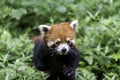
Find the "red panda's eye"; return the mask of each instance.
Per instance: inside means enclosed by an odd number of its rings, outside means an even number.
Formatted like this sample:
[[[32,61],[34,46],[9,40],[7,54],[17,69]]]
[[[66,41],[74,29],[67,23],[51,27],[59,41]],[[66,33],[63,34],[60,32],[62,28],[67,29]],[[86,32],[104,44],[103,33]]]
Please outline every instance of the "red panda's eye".
[[[60,43],[60,41],[58,41],[57,40],[56,45],[59,45]]]
[[[70,44],[71,43],[70,40],[65,41],[68,43],[66,44]]]

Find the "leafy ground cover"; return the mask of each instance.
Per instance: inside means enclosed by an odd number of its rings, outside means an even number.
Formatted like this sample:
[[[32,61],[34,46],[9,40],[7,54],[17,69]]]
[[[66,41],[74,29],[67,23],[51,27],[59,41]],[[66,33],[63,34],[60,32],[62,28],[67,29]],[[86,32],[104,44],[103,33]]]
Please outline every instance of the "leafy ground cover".
[[[1,0],[0,3],[0,80],[45,80],[45,75],[41,72],[35,69],[33,65],[32,59],[33,53],[33,46],[34,46],[31,39],[35,35],[39,35],[40,33],[38,29],[38,25],[45,23],[46,24],[50,24],[59,23],[65,21],[71,21],[75,19],[79,19],[79,24],[77,36],[77,46],[81,53],[81,61],[79,62],[79,66],[77,70],[76,76],[76,80],[119,80],[120,78],[120,24],[120,0],[43,0],[16,0],[18,1],[12,0]]]

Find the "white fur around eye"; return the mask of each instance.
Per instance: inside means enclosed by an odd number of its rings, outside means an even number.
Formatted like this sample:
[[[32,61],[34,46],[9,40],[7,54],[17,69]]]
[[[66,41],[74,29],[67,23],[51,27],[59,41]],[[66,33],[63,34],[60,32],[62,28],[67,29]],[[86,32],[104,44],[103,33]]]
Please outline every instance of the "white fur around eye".
[[[69,41],[73,43],[74,45],[75,43],[75,39],[72,39],[72,41],[69,37],[65,40],[68,41]]]
[[[69,36],[66,40],[66,41],[70,40]]]
[[[74,45],[76,43],[75,40],[76,39],[72,39],[71,41]]]
[[[55,40],[55,44],[57,42],[60,42],[62,40],[59,38]]]
[[[55,42],[49,41],[47,43],[48,48],[49,47],[51,47],[54,43]]]

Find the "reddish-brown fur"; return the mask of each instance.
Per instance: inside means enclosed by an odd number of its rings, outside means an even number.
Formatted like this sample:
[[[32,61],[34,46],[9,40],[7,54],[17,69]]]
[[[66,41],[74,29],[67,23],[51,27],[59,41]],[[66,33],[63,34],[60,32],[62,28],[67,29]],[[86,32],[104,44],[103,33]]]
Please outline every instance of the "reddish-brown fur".
[[[65,43],[66,42],[66,38],[70,37],[68,38],[72,39],[75,39],[76,35],[76,33],[74,29],[70,26],[70,23],[64,22],[64,23],[53,25],[51,25],[51,29],[50,30],[46,32],[44,37],[47,42],[49,41],[53,41],[53,43],[56,39],[60,38],[62,43]]]

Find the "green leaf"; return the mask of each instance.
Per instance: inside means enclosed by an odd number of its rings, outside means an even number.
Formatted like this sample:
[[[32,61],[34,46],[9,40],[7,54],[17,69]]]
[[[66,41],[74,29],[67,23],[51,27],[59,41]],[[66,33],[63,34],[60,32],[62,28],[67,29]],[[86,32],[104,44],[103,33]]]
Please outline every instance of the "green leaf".
[[[17,19],[18,20],[25,14],[27,13],[26,9],[22,8],[18,8],[20,9],[13,9],[11,13],[9,15],[13,18]]]
[[[93,57],[91,56],[86,56],[85,59],[88,63],[90,65],[94,64],[93,63]]]
[[[58,6],[57,9],[57,11],[61,13],[65,13],[67,10],[68,9],[64,6]]]
[[[113,53],[112,58],[116,60],[114,61],[118,61],[119,58],[120,60],[120,53],[116,53],[118,54],[114,54]]]
[[[4,30],[0,38],[3,40],[7,40],[11,38],[11,36],[9,32]]]

